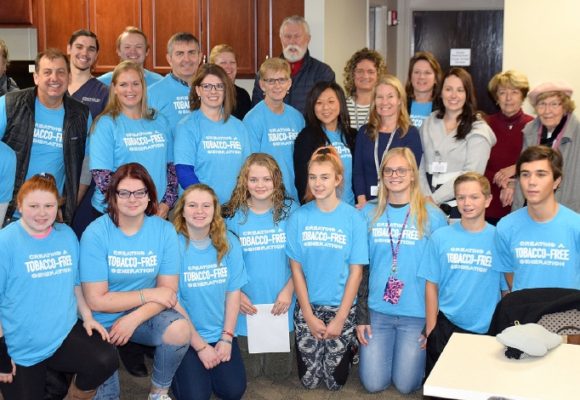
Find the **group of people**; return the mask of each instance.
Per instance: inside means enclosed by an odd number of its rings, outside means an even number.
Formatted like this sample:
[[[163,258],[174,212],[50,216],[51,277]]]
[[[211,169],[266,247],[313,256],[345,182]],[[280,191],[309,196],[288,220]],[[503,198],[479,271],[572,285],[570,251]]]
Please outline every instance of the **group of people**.
[[[527,77],[515,71],[500,72],[490,80],[489,91],[499,106],[498,113],[486,116],[478,112],[471,75],[462,67],[443,72],[433,54],[421,51],[411,58],[406,85],[388,72],[382,55],[366,48],[355,52],[344,68],[344,91],[331,68],[308,54],[309,28],[303,17],[287,17],[279,28],[284,57],[266,59],[258,71],[252,96],[236,85],[236,54],[227,44],[215,46],[204,65],[199,41],[191,33],[178,32],[167,41],[167,59],[172,71],[164,77],[142,67],[150,47],[142,30],[128,26],[115,43],[120,61],[113,71],[97,78],[90,75],[100,49],[96,34],[83,30],[73,33],[66,48],[69,58],[54,48],[36,56],[33,87],[0,96],[0,219],[5,225],[0,234],[0,389],[5,399],[42,399],[47,389],[47,373],[72,373],[67,399],[119,398],[118,359],[134,344],[146,346],[154,357],[149,400],[176,399],[242,398],[248,376],[288,377],[296,358],[299,379],[306,388],[340,389],[346,382],[353,360],[360,355],[359,375],[366,390],[377,393],[392,385],[403,394],[418,390],[453,332],[486,333],[502,292],[539,287],[580,288],[580,202],[573,189],[580,183],[576,141],[580,134],[570,86],[559,82],[543,83],[530,92]],[[271,314],[287,316],[291,353],[250,354],[246,319],[257,313],[259,304],[272,304]],[[8,54],[0,41],[0,88],[15,85],[4,75]],[[536,119],[521,111],[526,96],[536,110]]]

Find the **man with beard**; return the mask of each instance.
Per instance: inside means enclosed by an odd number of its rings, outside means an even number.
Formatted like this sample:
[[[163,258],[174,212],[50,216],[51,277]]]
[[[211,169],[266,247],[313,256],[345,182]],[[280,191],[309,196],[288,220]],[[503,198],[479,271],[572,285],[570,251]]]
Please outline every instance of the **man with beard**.
[[[283,54],[282,58],[286,59],[290,64],[291,68],[292,85],[283,102],[291,105],[303,113],[305,106],[307,96],[314,84],[320,81],[335,81],[335,75],[332,69],[326,64],[310,56],[308,49],[308,45],[311,39],[309,25],[303,17],[294,15],[286,18],[282,23],[280,29],[280,37],[283,50]],[[257,75],[254,85],[252,100],[252,106],[263,100],[264,95],[259,85],[259,78]]]

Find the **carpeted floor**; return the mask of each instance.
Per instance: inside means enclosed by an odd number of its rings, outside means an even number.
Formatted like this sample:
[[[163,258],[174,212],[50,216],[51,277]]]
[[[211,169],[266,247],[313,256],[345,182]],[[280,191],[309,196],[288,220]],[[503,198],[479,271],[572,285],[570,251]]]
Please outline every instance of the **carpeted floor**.
[[[422,390],[409,395],[403,395],[391,388],[386,391],[376,394],[369,394],[362,387],[358,378],[358,369],[355,365],[347,383],[342,390],[335,392],[331,392],[325,389],[308,390],[303,388],[296,375],[287,380],[275,382],[265,378],[254,379],[249,381],[244,400],[350,400],[361,399],[416,400],[423,399]],[[121,376],[122,400],[142,400],[146,398],[149,386],[149,378],[135,378],[130,376],[122,368],[120,376]]]

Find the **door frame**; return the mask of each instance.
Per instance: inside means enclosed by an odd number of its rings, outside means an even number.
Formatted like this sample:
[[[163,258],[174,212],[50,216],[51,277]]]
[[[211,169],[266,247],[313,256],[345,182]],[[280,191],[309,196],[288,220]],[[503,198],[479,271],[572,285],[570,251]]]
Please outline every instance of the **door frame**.
[[[459,11],[482,10],[504,10],[504,0],[439,0],[435,1],[431,0],[397,0],[397,9],[400,23],[397,27],[397,44],[396,69],[395,73],[403,83],[406,81],[409,61],[413,54],[413,11]],[[393,63],[388,64],[393,65]]]

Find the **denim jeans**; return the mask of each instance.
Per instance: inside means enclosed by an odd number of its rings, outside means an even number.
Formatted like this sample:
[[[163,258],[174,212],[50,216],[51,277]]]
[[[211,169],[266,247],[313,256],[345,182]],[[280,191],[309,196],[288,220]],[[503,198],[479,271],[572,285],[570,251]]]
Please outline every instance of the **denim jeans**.
[[[246,389],[246,374],[239,347],[237,342],[237,338],[233,338],[230,361],[221,363],[209,370],[205,368],[197,353],[190,347],[175,375],[171,389],[176,400],[209,400],[213,393],[219,398],[225,400],[237,400],[241,399]],[[207,345],[215,346],[218,343],[211,343]]]
[[[424,374],[426,351],[420,348],[420,340],[421,332],[425,324],[425,319],[421,318],[397,316],[391,316],[370,310],[370,317],[372,332],[372,338],[367,337],[368,345],[360,345],[360,358],[359,373],[361,382],[367,391],[376,392],[384,390],[392,384],[403,394],[407,394],[420,388]]]
[[[174,375],[189,347],[189,343],[182,346],[166,344],[162,341],[162,337],[169,325],[177,320],[184,318],[181,314],[172,309],[168,309],[154,316],[137,327],[132,336],[131,341],[141,344],[156,347],[153,361],[152,384],[159,388],[169,388]],[[120,395],[119,377],[117,372],[102,385],[100,386],[94,399],[97,400],[118,400]]]

